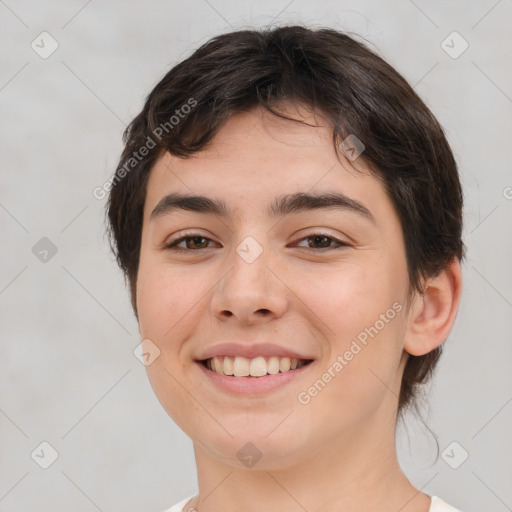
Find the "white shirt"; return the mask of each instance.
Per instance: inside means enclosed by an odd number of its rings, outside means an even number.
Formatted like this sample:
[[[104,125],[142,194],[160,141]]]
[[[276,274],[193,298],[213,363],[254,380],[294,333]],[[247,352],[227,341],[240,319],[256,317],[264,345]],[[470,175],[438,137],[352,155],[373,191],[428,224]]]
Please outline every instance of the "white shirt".
[[[460,512],[459,510],[447,504],[439,498],[435,496],[431,496],[431,504],[429,512]],[[163,512],[194,512],[197,510],[191,507],[187,510],[184,508],[187,503],[191,499],[197,495],[191,495]]]

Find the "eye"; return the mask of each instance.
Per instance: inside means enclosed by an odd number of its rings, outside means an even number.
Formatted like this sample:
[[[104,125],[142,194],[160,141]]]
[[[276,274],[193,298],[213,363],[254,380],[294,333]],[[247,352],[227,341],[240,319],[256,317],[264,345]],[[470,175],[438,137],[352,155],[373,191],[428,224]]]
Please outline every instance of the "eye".
[[[179,252],[185,252],[198,251],[209,248],[208,243],[214,241],[197,233],[192,233],[181,237],[164,245],[165,249],[173,250]],[[334,237],[323,234],[312,234],[299,240],[300,242],[307,241],[307,249],[330,250],[350,245]],[[299,247],[305,247],[298,244],[296,245]],[[333,241],[336,245],[332,245]]]
[[[185,252],[193,250],[199,250],[208,248],[208,243],[212,240],[199,234],[188,234],[190,235],[183,236],[176,240],[165,244],[165,249],[171,249],[180,252]],[[181,244],[185,244],[184,246]]]
[[[301,241],[307,241],[307,248],[314,249],[328,249],[334,249],[345,246],[350,245],[334,237],[323,234],[313,234],[308,236],[301,239]],[[333,247],[330,242],[335,242],[337,245]]]

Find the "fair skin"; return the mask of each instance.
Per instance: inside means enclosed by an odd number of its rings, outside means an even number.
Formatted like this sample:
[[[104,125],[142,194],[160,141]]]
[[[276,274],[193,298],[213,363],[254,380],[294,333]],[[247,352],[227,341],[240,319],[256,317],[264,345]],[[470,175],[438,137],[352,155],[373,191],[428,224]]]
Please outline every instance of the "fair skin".
[[[398,216],[381,183],[369,171],[362,158],[350,162],[336,159],[329,125],[309,126],[282,120],[259,108],[231,117],[206,149],[184,160],[164,153],[154,166],[147,185],[137,286],[137,310],[142,339],[149,339],[160,349],[160,355],[147,369],[150,382],[164,409],[193,441],[200,493],[185,506],[206,512],[279,510],[285,512],[375,511],[428,512],[431,498],[414,487],[402,472],[396,457],[395,430],[400,381],[408,354],[423,355],[444,342],[455,319],[461,291],[460,267],[456,258],[445,272],[425,282],[425,291],[408,302],[409,283],[403,237]],[[220,342],[249,346],[259,343],[277,345],[276,350],[292,350],[312,361],[286,382],[266,392],[250,388],[238,393],[219,385],[197,359]],[[364,208],[319,208],[296,211],[273,217],[266,210],[277,197],[301,192],[312,194],[343,194]],[[230,212],[226,215],[160,207],[158,214],[150,215],[165,196],[176,193],[223,200]],[[354,339],[372,325],[379,331],[339,372],[332,372],[333,363],[349,350]],[[331,367],[331,380],[306,404],[297,400]],[[263,251],[250,263],[236,249],[250,235]],[[262,457],[250,468],[236,454],[247,442],[255,446]],[[309,124],[320,121],[305,110],[288,106],[287,112],[306,117]],[[394,305],[404,306],[391,319],[375,324]],[[162,247],[186,235],[193,237],[177,242],[179,250]],[[222,377],[246,382],[271,377]]]

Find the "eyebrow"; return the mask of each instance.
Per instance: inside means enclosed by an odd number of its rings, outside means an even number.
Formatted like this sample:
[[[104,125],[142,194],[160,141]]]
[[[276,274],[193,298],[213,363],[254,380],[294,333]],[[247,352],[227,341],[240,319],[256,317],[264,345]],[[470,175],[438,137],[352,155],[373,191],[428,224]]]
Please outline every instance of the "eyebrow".
[[[369,209],[360,202],[341,193],[331,193],[313,194],[304,192],[279,196],[270,204],[267,213],[270,217],[274,217],[320,209],[334,209],[353,212],[365,218],[373,223],[377,223]],[[197,195],[186,195],[178,193],[172,193],[163,197],[151,212],[150,218],[154,219],[168,214],[174,211],[181,210],[213,215],[226,218],[231,216],[231,212],[224,200]]]

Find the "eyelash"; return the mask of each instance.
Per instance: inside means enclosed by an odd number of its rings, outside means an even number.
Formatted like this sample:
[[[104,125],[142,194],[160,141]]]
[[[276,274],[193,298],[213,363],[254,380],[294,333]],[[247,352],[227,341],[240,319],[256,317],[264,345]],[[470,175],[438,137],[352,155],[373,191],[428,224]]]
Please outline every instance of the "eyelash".
[[[178,248],[177,245],[184,241],[188,239],[197,238],[201,238],[206,240],[213,241],[212,240],[197,233],[188,233],[180,238],[163,245],[164,249],[182,253],[189,252],[197,252],[205,250],[211,248],[208,247],[197,249],[190,249]],[[316,238],[317,237],[324,237],[333,241],[339,245],[336,247],[314,248],[308,247],[304,247],[307,249],[316,250],[322,252],[349,246],[349,244],[338,239],[332,236],[321,233],[314,233],[300,239],[299,241]]]

